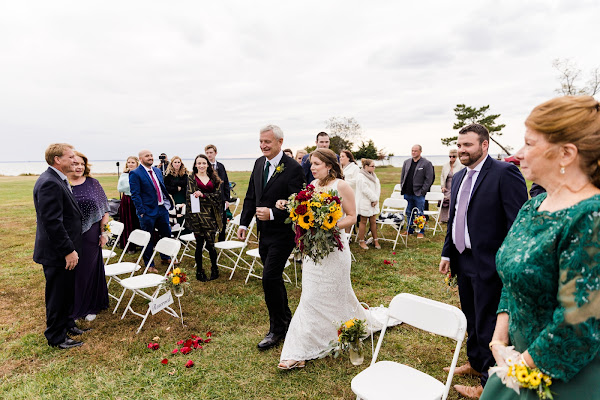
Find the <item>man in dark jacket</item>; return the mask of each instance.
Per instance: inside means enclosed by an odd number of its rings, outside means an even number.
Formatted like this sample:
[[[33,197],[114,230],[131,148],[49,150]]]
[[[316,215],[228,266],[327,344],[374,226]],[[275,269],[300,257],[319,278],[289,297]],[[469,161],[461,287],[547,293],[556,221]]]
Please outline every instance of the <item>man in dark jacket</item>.
[[[417,144],[412,147],[411,152],[412,158],[405,160],[401,173],[401,192],[408,203],[406,210],[408,218],[408,230],[403,235],[413,234],[412,221],[413,209],[417,208],[419,215],[423,214],[425,203],[425,195],[430,189],[435,177],[434,169],[432,163],[425,158],[421,157],[422,149],[420,145]],[[424,228],[417,234],[417,238],[423,238]]]
[[[227,220],[226,210],[228,209],[230,200],[230,184],[225,166],[216,160],[217,150],[216,145],[210,144],[205,147],[205,154],[209,160],[213,168],[217,173],[222,182],[221,187],[221,204],[222,224],[222,228],[217,239],[220,241],[225,241],[225,235]]]

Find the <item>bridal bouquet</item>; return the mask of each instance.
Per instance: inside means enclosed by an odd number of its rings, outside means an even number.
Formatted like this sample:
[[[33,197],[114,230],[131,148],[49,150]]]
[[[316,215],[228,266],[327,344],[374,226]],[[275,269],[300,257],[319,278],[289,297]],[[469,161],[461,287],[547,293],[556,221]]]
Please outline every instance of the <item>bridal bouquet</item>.
[[[513,390],[519,395],[521,389],[527,389],[534,390],[540,399],[554,399],[549,388],[552,384],[551,377],[543,373],[537,368],[529,368],[522,359],[519,359],[519,353],[514,350],[514,346],[508,346],[500,349],[501,354],[504,359],[506,364],[502,366],[498,366],[490,368],[489,375],[496,374],[501,380],[504,385]]]
[[[343,215],[340,199],[336,190],[319,191],[312,185],[306,185],[302,191],[289,197],[287,207],[289,215],[285,223],[293,223],[294,227],[297,250],[300,254],[309,256],[316,263],[324,258],[335,249],[343,250],[343,245],[340,238],[340,232],[336,225]]]

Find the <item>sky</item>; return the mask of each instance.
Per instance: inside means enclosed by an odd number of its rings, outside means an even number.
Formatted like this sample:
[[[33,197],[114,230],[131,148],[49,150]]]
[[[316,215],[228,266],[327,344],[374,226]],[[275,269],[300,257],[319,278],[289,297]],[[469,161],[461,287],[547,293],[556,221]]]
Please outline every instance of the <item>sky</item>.
[[[268,124],[280,125],[284,133],[284,146],[296,150],[312,144],[330,117],[353,117],[362,125],[362,137],[355,142],[372,139],[377,147],[396,155],[409,155],[412,144],[422,144],[424,156],[447,153],[439,138],[456,135],[454,108],[458,103],[477,107],[488,105],[506,127],[499,141],[516,149],[521,146],[525,119],[533,107],[557,95],[558,73],[552,66],[553,59],[569,58],[585,72],[600,65],[600,42],[596,31],[600,2],[593,0],[493,1],[326,1],[130,1],[17,1],[1,0],[0,5],[0,107],[1,157],[2,161],[43,160],[44,149],[52,142],[69,142],[92,160],[122,160],[143,148],[191,159],[208,144],[216,144],[219,158],[259,156],[259,129]],[[491,153],[500,151],[492,144]]]

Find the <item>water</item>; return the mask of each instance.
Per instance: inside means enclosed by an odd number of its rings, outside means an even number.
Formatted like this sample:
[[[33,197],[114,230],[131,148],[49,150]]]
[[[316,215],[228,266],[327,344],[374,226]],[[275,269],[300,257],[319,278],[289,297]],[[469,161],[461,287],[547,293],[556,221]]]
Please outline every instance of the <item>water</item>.
[[[48,166],[44,161],[17,161],[13,162],[0,162],[0,175],[11,176],[17,176],[23,174],[39,174],[45,171]],[[223,158],[217,160],[223,163],[228,171],[251,171],[254,165],[255,158]],[[122,172],[126,160],[102,160],[98,161],[90,160],[92,165],[91,170],[93,174],[117,173],[116,161],[120,161],[120,165],[118,171]],[[401,167],[403,162],[411,156],[393,156],[386,160],[377,161],[377,166],[388,165],[396,167]],[[448,155],[433,155],[425,157],[436,166],[440,166],[448,161]],[[193,163],[193,159],[184,159],[183,162],[190,171]]]

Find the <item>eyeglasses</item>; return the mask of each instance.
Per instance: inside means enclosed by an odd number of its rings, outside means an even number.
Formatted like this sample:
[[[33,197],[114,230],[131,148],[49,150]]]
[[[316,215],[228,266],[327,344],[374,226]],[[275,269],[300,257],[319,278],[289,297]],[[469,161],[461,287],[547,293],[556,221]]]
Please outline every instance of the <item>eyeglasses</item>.
[[[449,158],[457,158],[457,156],[455,155],[449,155]]]

